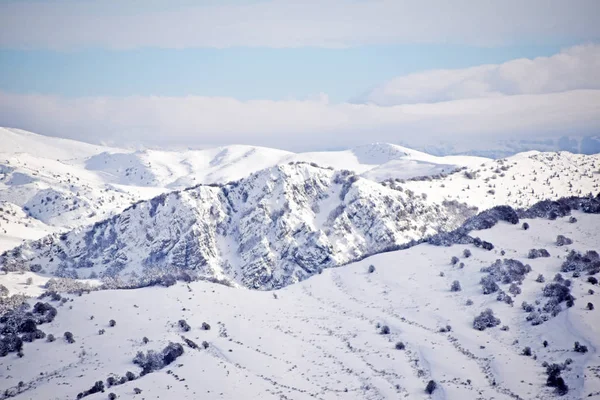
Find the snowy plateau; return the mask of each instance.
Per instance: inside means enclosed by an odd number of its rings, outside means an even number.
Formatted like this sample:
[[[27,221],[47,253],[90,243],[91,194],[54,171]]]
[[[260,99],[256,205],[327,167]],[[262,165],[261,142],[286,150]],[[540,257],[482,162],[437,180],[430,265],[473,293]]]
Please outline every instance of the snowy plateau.
[[[512,399],[600,399],[600,255],[600,155],[531,151],[496,160],[469,156],[434,156],[392,144],[376,143],[342,151],[297,153],[245,145],[182,151],[120,149],[37,135],[16,129],[0,129],[0,399]]]

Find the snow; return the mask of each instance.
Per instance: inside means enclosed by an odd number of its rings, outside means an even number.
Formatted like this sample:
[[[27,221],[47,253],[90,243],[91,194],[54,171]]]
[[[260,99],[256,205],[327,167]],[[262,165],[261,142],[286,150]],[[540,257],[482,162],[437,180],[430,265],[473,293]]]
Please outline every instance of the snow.
[[[540,298],[543,285],[534,281],[539,272],[549,279],[558,271],[567,250],[599,249],[597,237],[600,216],[575,213],[578,223],[567,223],[567,218],[527,220],[531,227],[528,231],[506,223],[473,234],[493,243],[496,248],[490,252],[471,246],[437,247],[425,244],[401,251],[380,254],[340,268],[329,269],[303,282],[270,293],[233,288],[207,282],[180,283],[173,287],[91,292],[59,307],[56,320],[39,328],[58,337],[52,344],[41,340],[25,344],[23,359],[12,353],[0,359],[4,388],[13,388],[22,380],[24,389],[16,398],[51,399],[71,398],[112,374],[124,375],[127,370],[139,374],[139,368],[131,362],[137,350],[162,349],[169,341],[182,342],[182,337],[211,344],[206,351],[185,347],[184,355],[164,369],[107,390],[123,398],[175,398],[348,399],[429,398],[423,391],[430,378],[439,383],[432,399],[498,398],[549,399],[555,395],[546,385],[542,362],[562,362],[571,357],[574,363],[562,375],[571,389],[564,399],[579,399],[600,391],[600,380],[594,371],[600,360],[600,311],[587,311],[586,302],[598,303],[600,294],[587,295],[590,285],[582,278],[572,278],[575,305],[540,326],[530,326],[518,304]],[[479,269],[501,257],[500,249],[508,256],[531,264],[533,270],[526,277],[514,308],[481,293]],[[489,306],[510,330],[504,332],[497,327],[478,332],[472,328],[473,317]],[[547,248],[553,256],[549,259],[527,260],[526,255],[529,248]],[[574,243],[566,248],[553,245],[558,233],[574,239]],[[575,353],[572,348],[576,339],[591,350],[585,354]],[[77,342],[68,345],[62,338],[63,331],[72,331]],[[450,283],[457,278],[462,284],[462,292],[449,292]],[[193,329],[182,333],[176,322],[184,318]],[[467,264],[461,269],[449,263],[454,254]],[[524,346],[530,346],[537,359],[520,355]],[[390,335],[380,335],[377,323],[390,326]],[[464,260],[462,250],[469,247],[474,256]],[[396,341],[404,342],[406,350],[394,350]],[[104,399],[108,393],[98,393],[87,398]],[[438,330],[448,324],[453,328],[448,334]],[[205,321],[212,326],[207,332],[199,327]],[[374,274],[366,272],[370,264],[377,266]],[[133,394],[135,386],[144,391],[138,397]],[[108,320],[116,319],[116,327],[108,327]],[[473,306],[465,306],[466,299],[473,299]],[[141,340],[145,335],[151,340],[146,345]],[[105,335],[98,335],[98,329],[106,329]],[[542,346],[543,339],[549,342],[548,349]]]

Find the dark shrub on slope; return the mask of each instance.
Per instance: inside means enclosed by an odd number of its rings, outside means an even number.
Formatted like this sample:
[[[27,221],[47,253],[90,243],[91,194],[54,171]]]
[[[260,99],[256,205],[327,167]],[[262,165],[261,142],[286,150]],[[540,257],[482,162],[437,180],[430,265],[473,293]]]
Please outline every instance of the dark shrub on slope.
[[[160,369],[167,365],[171,364],[174,360],[181,356],[184,352],[182,344],[170,342],[160,353],[150,350],[145,353],[139,351],[132,362],[141,367],[142,371],[140,375],[144,375]]]
[[[474,318],[473,325],[474,329],[482,331],[488,328],[495,327],[501,323],[500,319],[496,318],[492,310],[488,308],[484,311],[478,316]]]
[[[531,249],[528,254],[528,258],[530,259],[534,259],[544,257],[550,257],[550,256],[549,252],[545,249]]]
[[[562,246],[569,245],[573,243],[572,239],[568,238],[563,235],[558,235],[556,241],[556,245],[558,246]]]
[[[431,394],[436,390],[437,386],[436,382],[432,380],[430,380],[427,385],[425,389],[425,391],[427,394]]]
[[[516,225],[519,221],[519,217],[514,209],[509,206],[496,206],[496,207],[486,210],[475,216],[470,218],[464,223],[463,228],[468,231],[477,230],[488,229],[494,226],[499,221],[505,221]]]

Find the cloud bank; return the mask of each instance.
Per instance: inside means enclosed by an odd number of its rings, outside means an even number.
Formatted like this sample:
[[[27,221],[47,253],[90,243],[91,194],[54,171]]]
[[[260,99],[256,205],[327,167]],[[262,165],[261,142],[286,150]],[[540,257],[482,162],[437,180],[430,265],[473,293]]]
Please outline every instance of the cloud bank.
[[[444,43],[482,45],[486,46],[521,43],[572,43],[600,39],[600,3],[596,0],[513,0],[491,1],[469,0],[370,0],[268,0],[249,2],[214,1],[196,2],[177,0],[158,7],[156,1],[110,0],[100,2],[73,0],[35,1],[13,1],[0,3],[0,48],[65,50],[94,47],[125,49],[148,47],[174,48],[251,46],[274,47],[297,47],[301,46],[342,47],[384,43]]]
[[[382,84],[365,95],[358,101],[388,106],[392,105],[412,103],[448,101],[460,99],[493,97],[526,94],[539,95],[581,89],[600,89],[600,45],[584,45],[570,48],[550,57],[541,57],[533,59],[519,59],[496,65],[484,65],[464,69],[427,71],[398,77]]]
[[[152,147],[181,145],[194,147],[237,143],[259,145],[299,151],[332,148],[347,148],[355,145],[377,141],[400,143],[422,148],[441,143],[459,144],[463,142],[480,142],[485,149],[486,143],[510,138],[531,139],[541,135],[557,137],[567,134],[580,135],[598,133],[600,126],[600,90],[574,90],[544,95],[518,95],[456,100],[447,102],[398,105],[386,107],[373,104],[330,104],[327,99],[300,101],[275,101],[259,100],[242,102],[231,98],[190,97],[109,97],[68,99],[46,95],[23,95],[0,93],[0,120],[2,125],[21,128],[49,135],[117,145],[141,144]]]

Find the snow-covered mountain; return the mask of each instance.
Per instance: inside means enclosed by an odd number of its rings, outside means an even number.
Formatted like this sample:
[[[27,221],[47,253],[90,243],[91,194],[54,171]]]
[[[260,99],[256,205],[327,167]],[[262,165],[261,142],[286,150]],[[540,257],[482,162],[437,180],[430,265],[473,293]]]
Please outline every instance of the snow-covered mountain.
[[[117,398],[326,399],[569,399],[596,398],[600,393],[600,313],[600,291],[590,275],[598,258],[598,237],[599,215],[572,211],[569,216],[552,219],[522,219],[516,224],[501,221],[490,229],[470,232],[495,246],[491,251],[468,243],[447,247],[422,244],[404,250],[379,254],[340,268],[328,269],[300,283],[270,292],[233,288],[209,282],[178,283],[172,286],[47,296],[32,309],[11,314],[0,323],[1,327],[28,326],[23,319],[34,319],[35,333],[22,335],[45,336],[0,356],[0,368],[3,372],[1,398],[54,400],[70,398],[105,399],[113,392]],[[494,293],[485,294],[481,279],[500,272]],[[551,257],[534,259],[527,257],[531,249],[546,249]],[[557,235],[571,239],[573,243],[557,245]],[[547,208],[543,203],[535,209],[543,215]],[[28,275],[8,274],[24,281]]]
[[[227,280],[252,288],[276,288],[301,280],[325,268],[343,264],[396,245],[404,244],[441,231],[453,230],[475,211],[455,203],[428,204],[408,190],[392,189],[345,171],[340,172],[303,163],[290,163],[260,171],[242,180],[226,185],[203,185],[162,195],[149,201],[139,202],[112,218],[65,234],[55,234],[17,248],[5,254],[0,261],[10,269],[30,269],[31,265],[43,265],[46,272],[68,277],[113,276],[151,276],[156,271],[163,273],[171,268],[178,272],[190,270],[204,277]]]
[[[379,183],[361,176],[378,169],[363,169],[368,165],[385,166],[391,162],[414,161],[433,162],[434,157],[396,146],[377,144],[341,153],[343,157],[330,157],[351,166],[349,159],[355,157],[357,174],[319,166],[317,154],[309,156],[310,164],[294,161],[261,170],[232,183],[203,185],[163,194],[150,200],[137,202],[122,212],[91,225],[84,225],[68,233],[56,233],[7,252],[0,260],[10,269],[30,269],[32,265],[43,265],[45,272],[66,277],[119,277],[119,287],[154,279],[167,273],[191,272],[204,278],[223,280],[251,288],[272,289],[299,281],[328,267],[341,265],[388,248],[456,228],[477,210],[482,211],[498,205],[527,207],[542,199],[557,199],[565,196],[597,193],[600,188],[600,157],[559,153],[525,153],[506,159],[485,161],[472,169],[464,167],[449,174],[428,175],[407,180],[396,178]],[[88,196],[57,197],[52,188],[40,193],[26,206],[29,214],[46,223],[66,223],[69,213],[87,211],[94,204],[115,206],[120,203],[101,198],[96,204],[86,200]],[[165,183],[170,162],[147,169],[158,172],[148,181]],[[216,156],[220,160],[241,160],[222,149]],[[211,161],[216,165],[236,165],[234,161],[215,162]],[[54,199],[64,206],[62,211],[54,208]],[[135,200],[132,196],[122,198],[123,202]],[[131,158],[131,154],[121,153],[118,157]]]
[[[237,145],[203,150],[191,150],[179,152],[150,150],[136,151],[92,145],[65,139],[52,138],[14,129],[0,128],[0,201],[10,209],[21,209],[30,220],[13,218],[11,225],[0,220],[0,250],[6,250],[26,239],[37,239],[51,232],[62,231],[89,224],[112,216],[139,200],[151,198],[159,194],[200,184],[223,183],[238,180],[260,170],[292,161],[316,162],[320,165],[353,171],[373,180],[404,178],[448,172],[458,167],[478,165],[487,160],[475,157],[436,157],[390,144],[373,144],[346,151],[296,154],[284,151],[254,146]]]

